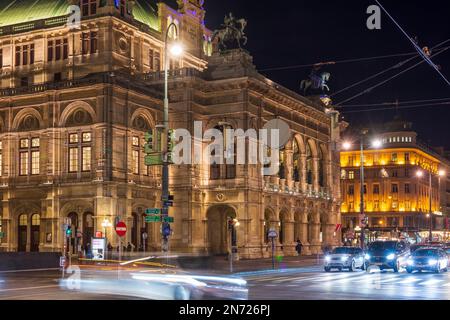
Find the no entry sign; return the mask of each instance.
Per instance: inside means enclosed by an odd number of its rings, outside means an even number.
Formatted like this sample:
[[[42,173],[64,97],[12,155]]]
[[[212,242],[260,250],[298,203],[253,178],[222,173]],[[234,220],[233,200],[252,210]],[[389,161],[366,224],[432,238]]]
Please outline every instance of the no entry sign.
[[[120,221],[120,223],[119,221],[115,227],[115,230],[118,236],[121,237],[125,236],[127,229],[126,225],[125,223]]]

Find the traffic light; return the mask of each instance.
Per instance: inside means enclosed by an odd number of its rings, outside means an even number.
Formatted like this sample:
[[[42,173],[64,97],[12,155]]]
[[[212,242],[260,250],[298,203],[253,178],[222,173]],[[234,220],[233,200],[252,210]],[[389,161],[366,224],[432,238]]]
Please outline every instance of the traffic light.
[[[72,230],[70,225],[68,226],[67,227],[66,232],[66,236],[69,237],[72,235]]]
[[[146,132],[144,137],[145,143],[144,147],[144,151],[146,154],[150,154],[154,152],[154,143],[153,141],[154,137],[153,132],[151,129],[150,131]]]
[[[167,138],[167,148],[169,153],[172,152],[175,145],[175,131],[173,129],[169,129],[168,131]]]
[[[172,155],[173,149],[175,145],[175,132],[173,129],[169,129],[167,132],[167,150],[168,154],[167,155],[167,159],[169,163],[172,163]]]

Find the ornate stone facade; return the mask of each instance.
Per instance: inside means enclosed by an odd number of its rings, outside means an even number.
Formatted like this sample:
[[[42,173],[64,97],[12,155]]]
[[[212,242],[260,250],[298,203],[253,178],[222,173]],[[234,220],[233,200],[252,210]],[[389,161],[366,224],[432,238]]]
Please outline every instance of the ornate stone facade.
[[[2,52],[0,103],[1,179],[0,190],[3,201],[1,208],[3,238],[0,246],[3,251],[61,251],[64,241],[63,222],[69,216],[73,227],[72,245],[88,243],[96,231],[103,231],[102,222],[106,219],[112,222],[118,216],[129,225],[126,240],[139,247],[145,243],[146,250],[161,250],[160,224],[144,224],[144,209],[161,207],[161,168],[144,166],[143,136],[145,132],[162,123],[163,51],[163,32],[168,22],[176,20],[180,27],[180,37],[188,51],[181,61],[170,61],[170,128],[187,128],[192,134],[195,121],[203,121],[203,131],[226,124],[237,129],[261,128],[269,121],[278,117],[288,123],[294,133],[282,153],[281,170],[277,176],[263,177],[258,165],[183,165],[170,167],[170,189],[175,199],[169,214],[175,217],[170,244],[171,250],[225,254],[231,240],[227,230],[228,218],[236,218],[241,222],[232,237],[241,258],[256,258],[270,255],[266,234],[269,228],[276,228],[281,233],[276,246],[279,254],[294,255],[295,240],[301,239],[306,254],[318,253],[323,245],[337,245],[342,236],[334,233],[336,223],[340,223],[339,156],[335,147],[339,140],[341,128],[337,113],[282,87],[259,74],[253,65],[251,56],[242,49],[211,55],[209,39],[211,32],[204,27],[203,1],[179,1],[179,12],[160,3],[154,17],[158,23],[142,24],[132,1],[123,12],[108,0],[93,14],[84,16],[80,30],[69,30],[64,23],[50,24],[51,16],[36,22],[3,27],[0,45]],[[107,239],[115,247],[119,240],[111,228],[106,228]],[[33,48],[33,63],[30,63],[30,48]],[[140,236],[145,232],[150,236],[145,240]]]

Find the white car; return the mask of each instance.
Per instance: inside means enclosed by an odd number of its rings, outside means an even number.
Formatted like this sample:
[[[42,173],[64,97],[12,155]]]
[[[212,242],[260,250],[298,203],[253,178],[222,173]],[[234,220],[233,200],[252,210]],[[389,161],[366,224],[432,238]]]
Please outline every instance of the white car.
[[[325,255],[324,270],[327,272],[331,271],[331,269],[338,269],[340,272],[344,269],[349,269],[349,271],[355,271],[356,269],[360,269],[365,270],[365,256],[363,251],[361,248],[353,247],[337,247],[329,254]]]

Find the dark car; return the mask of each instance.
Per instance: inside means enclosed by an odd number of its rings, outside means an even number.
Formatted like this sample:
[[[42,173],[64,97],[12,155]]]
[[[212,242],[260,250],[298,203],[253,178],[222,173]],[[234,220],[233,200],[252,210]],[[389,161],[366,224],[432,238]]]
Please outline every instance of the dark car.
[[[413,244],[415,245],[411,245],[410,248],[411,253],[417,250],[423,248],[425,248],[430,247],[428,245],[424,244]]]
[[[364,253],[361,248],[353,247],[337,247],[330,253],[325,256],[324,269],[327,273],[333,268],[337,269],[340,271],[343,269],[347,269],[350,271],[354,271],[357,269],[365,269]]]
[[[367,268],[370,268],[372,266],[377,266],[380,270],[387,269],[392,269],[396,272],[399,272],[400,268],[407,266],[407,260],[410,255],[410,247],[408,243],[402,240],[392,240],[390,241],[376,241],[370,244],[366,256],[366,260]]]
[[[448,267],[448,258],[447,254],[443,249],[434,247],[430,247],[426,248],[422,248],[415,250],[407,261],[408,266],[406,267],[408,273],[412,273],[414,271],[433,271],[437,273],[442,271],[446,272]]]

